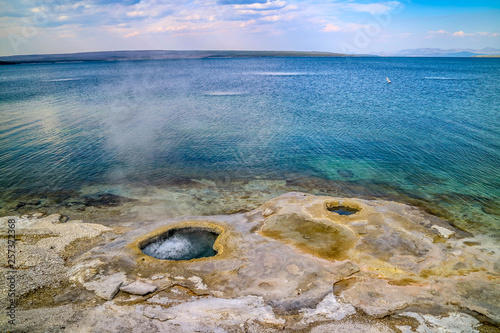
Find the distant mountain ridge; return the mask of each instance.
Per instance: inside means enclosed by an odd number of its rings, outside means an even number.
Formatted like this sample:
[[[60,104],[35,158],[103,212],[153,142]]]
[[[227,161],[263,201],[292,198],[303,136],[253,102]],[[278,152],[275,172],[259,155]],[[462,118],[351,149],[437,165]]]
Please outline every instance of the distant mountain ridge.
[[[8,56],[0,57],[0,63],[8,64],[25,63],[73,62],[78,61],[118,61],[141,60],[180,59],[228,58],[259,57],[345,57],[356,56],[346,54],[325,52],[291,51],[180,51],[158,50],[142,50],[138,51],[116,51],[90,52],[59,54],[45,54]]]
[[[97,61],[120,61],[143,60],[180,59],[234,58],[267,57],[374,57],[378,56],[401,57],[462,57],[489,56],[500,55],[500,49],[488,47],[479,50],[471,49],[450,49],[446,50],[438,48],[430,48],[408,49],[403,50],[393,53],[384,52],[376,55],[364,54],[347,54],[327,52],[305,51],[230,51],[169,50],[141,50],[89,52],[57,54],[46,54],[24,55],[4,56],[0,57],[0,65],[18,64],[27,63],[47,63],[70,62]]]
[[[397,52],[393,53],[382,53],[379,55],[390,56],[419,57],[471,57],[481,55],[500,55],[500,49],[488,47],[481,49],[472,49],[468,48],[460,49],[451,49],[429,48],[407,49],[401,50]]]

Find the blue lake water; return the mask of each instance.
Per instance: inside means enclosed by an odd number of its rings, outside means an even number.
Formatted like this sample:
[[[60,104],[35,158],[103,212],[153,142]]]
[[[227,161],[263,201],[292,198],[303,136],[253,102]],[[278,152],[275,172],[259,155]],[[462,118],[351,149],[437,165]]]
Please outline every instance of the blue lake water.
[[[266,179],[284,179],[292,183],[323,180],[343,186],[349,195],[364,197],[372,196],[410,201],[432,206],[471,223],[500,225],[500,59],[413,58],[247,58],[241,59],[166,60],[118,62],[94,62],[0,66],[0,184],[3,189],[0,199],[4,206],[19,199],[19,195],[36,197],[43,193],[78,189],[88,185],[112,186],[145,184],[163,186],[180,179],[237,180]]]

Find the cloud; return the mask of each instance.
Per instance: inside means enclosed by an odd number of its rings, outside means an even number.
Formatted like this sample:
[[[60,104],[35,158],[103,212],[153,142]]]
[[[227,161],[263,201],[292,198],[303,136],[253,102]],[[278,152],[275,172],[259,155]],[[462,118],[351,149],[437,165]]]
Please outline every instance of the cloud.
[[[362,29],[364,29],[365,30],[370,28],[370,25],[366,24],[352,23],[346,23],[345,26],[344,30],[351,31],[358,31]]]
[[[8,2],[0,1],[0,17],[15,17],[13,18],[25,17],[32,14],[32,9],[38,6],[26,4],[21,1],[6,1]]]
[[[185,17],[179,18],[180,20],[191,21],[199,21],[203,20],[203,17],[201,15],[197,14],[193,14]]]
[[[153,32],[161,32],[159,33],[168,32],[177,32],[189,30],[189,27],[185,25],[181,26],[159,26],[153,29]]]
[[[100,5],[104,5],[117,4],[126,6],[130,6],[135,5],[141,2],[141,0],[91,0],[92,5],[93,4]]]
[[[324,32],[337,32],[343,29],[333,24],[329,23],[321,30]]]
[[[355,11],[360,12],[366,12],[372,14],[379,14],[387,12],[392,10],[402,5],[400,2],[396,1],[388,1],[390,2],[374,3],[365,4],[353,3],[349,4],[348,7],[349,8]]]
[[[440,30],[436,31],[428,31],[429,34],[450,34],[450,32],[443,30]]]
[[[290,19],[293,17],[288,15],[284,16],[286,13],[299,10],[299,6],[294,5],[288,6],[287,1],[277,0],[273,0],[263,3],[239,4],[225,7],[222,11],[220,6],[215,8],[221,21],[239,21],[258,20],[262,22],[276,22]]]
[[[491,33],[487,32],[467,33],[463,31],[451,32],[444,30],[439,30],[437,31],[428,31],[428,36],[427,34],[426,38],[432,38],[440,36],[457,37],[467,37],[479,35],[482,36],[492,36],[496,37],[500,34]]]
[[[500,36],[500,33],[488,32],[477,32],[478,35],[483,36],[496,37]]]
[[[438,35],[445,36],[451,36],[460,37],[473,36],[476,34],[472,33],[466,33],[463,31],[458,31],[453,33],[445,30],[439,30],[437,31],[428,31],[428,35],[429,34],[431,35],[427,37],[433,37]]]
[[[264,4],[268,1],[266,0],[219,0],[217,3],[221,5],[243,5],[248,4]]]
[[[266,21],[272,22],[276,22],[280,20],[282,17],[279,15],[273,15],[269,16],[266,16],[261,18],[261,20]]]
[[[242,22],[240,25],[241,28],[244,28],[252,25],[256,23],[256,20],[252,20],[254,19],[247,21],[246,22]]]
[[[136,11],[128,12],[125,14],[129,17],[143,17],[147,16],[147,13],[145,11],[135,10]]]
[[[139,31],[136,31],[129,33],[123,36],[126,38],[131,38],[139,35],[140,34]]]
[[[34,36],[35,43],[30,43],[29,48],[34,49],[52,37],[54,42],[47,42],[44,50],[54,45],[69,45],[59,47],[71,49],[68,39],[73,32],[76,44],[80,39],[97,46],[101,42],[105,47],[114,48],[118,45],[128,45],[139,47],[168,42],[169,47],[205,47],[276,48],[338,50],[341,42],[346,41],[351,43],[356,34],[372,32],[374,19],[391,16],[409,2],[398,0],[190,0],[0,0],[0,36],[6,36],[12,32],[21,36],[27,21],[39,23],[46,13],[47,20],[36,26],[40,35],[49,36],[44,39]],[[490,31],[492,25],[486,25],[474,32],[464,22],[446,27],[449,31],[430,26],[437,31],[427,31],[431,22],[419,21],[414,30],[397,31],[398,24],[392,25],[390,31],[399,44],[422,38],[422,33],[437,42],[458,43],[468,40],[467,36],[474,35],[484,40],[496,41],[500,33]],[[377,32],[377,38],[382,38],[384,32]],[[287,38],[271,38],[281,34]],[[405,31],[412,31],[413,35],[401,33]],[[66,39],[57,44],[58,38]],[[398,16],[398,21],[405,18]]]
[[[454,33],[451,35],[459,37],[473,36],[476,34],[470,33],[466,33],[462,31],[459,31]]]
[[[286,7],[287,3],[288,2],[277,0],[275,1],[269,1],[265,3],[256,3],[241,5],[234,5],[235,10],[242,10],[263,11],[280,9]]]
[[[59,38],[76,38],[76,35],[74,33],[70,32],[64,32],[66,33],[61,33],[56,36]]]

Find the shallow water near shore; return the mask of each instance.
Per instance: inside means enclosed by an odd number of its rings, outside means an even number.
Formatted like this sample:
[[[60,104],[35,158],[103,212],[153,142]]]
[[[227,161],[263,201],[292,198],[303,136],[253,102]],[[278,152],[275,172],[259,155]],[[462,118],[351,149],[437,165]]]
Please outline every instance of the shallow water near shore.
[[[2,216],[39,211],[66,213],[70,218],[93,218],[125,215],[129,218],[159,219],[187,215],[208,215],[252,209],[277,195],[294,190],[318,194],[395,200],[421,206],[462,226],[483,231],[498,231],[500,210],[498,166],[500,162],[500,62],[496,59],[320,58],[224,59],[106,62],[1,66],[0,71],[0,183],[3,189],[0,198]],[[384,77],[389,77],[393,83],[387,84]]]

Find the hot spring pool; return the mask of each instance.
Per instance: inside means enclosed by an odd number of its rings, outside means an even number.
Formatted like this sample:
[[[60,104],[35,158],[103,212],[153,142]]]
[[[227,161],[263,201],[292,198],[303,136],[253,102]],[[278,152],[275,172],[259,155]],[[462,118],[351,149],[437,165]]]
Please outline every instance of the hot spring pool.
[[[165,260],[188,260],[214,256],[218,253],[213,248],[215,241],[219,235],[217,233],[200,228],[191,228],[185,228],[173,229],[162,235],[142,248],[143,253],[152,257]]]

